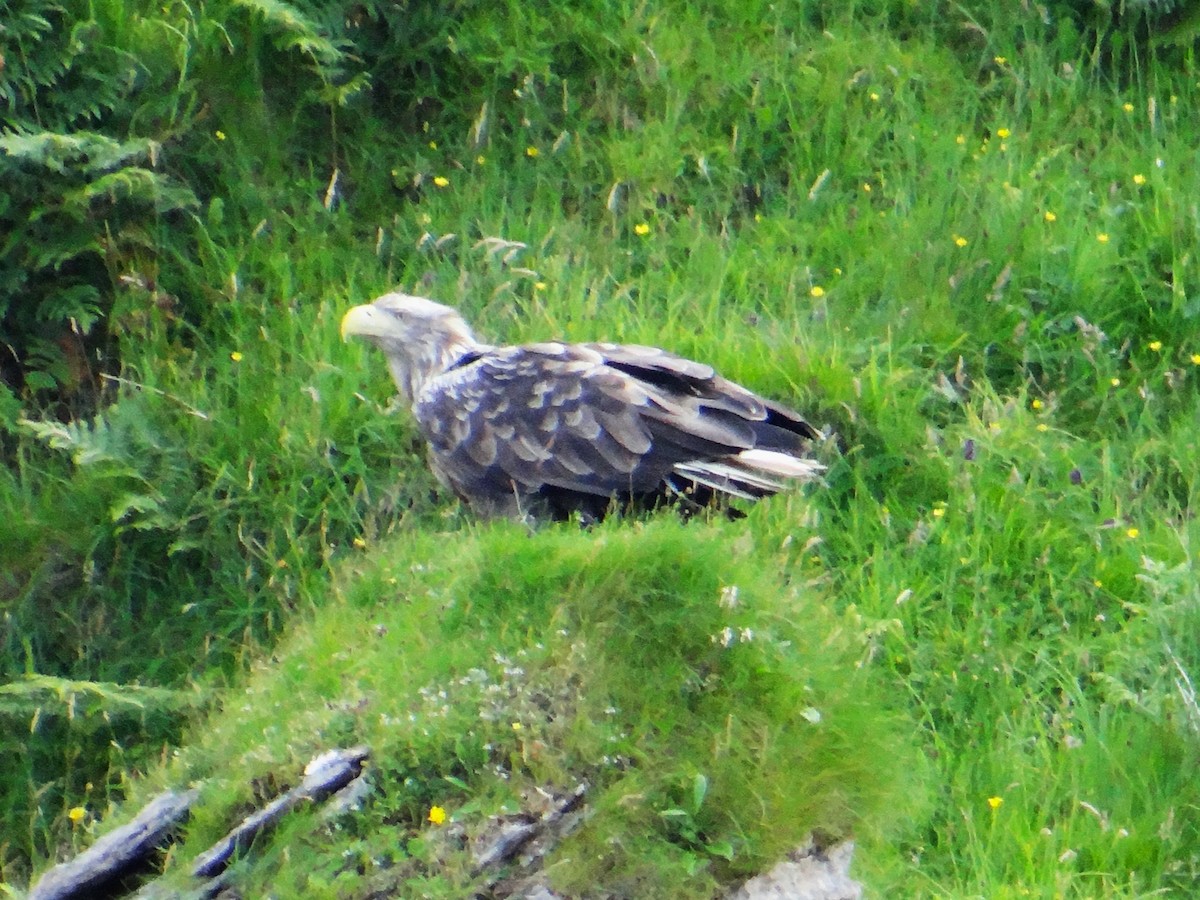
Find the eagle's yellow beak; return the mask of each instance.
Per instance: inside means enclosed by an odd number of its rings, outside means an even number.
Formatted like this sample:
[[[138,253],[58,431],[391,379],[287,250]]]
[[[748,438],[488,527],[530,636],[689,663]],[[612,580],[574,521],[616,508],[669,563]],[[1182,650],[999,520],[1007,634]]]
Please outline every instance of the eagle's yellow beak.
[[[343,342],[354,336],[380,336],[383,323],[381,315],[372,304],[366,304],[353,307],[342,318],[340,326],[340,334]]]

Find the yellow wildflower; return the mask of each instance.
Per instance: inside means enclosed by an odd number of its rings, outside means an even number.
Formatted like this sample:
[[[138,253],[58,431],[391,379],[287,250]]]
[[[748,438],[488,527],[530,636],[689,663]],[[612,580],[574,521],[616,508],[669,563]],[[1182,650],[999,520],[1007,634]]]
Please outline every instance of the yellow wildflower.
[[[486,157],[481,154],[476,157],[475,161],[477,165],[483,165],[486,161]]]
[[[1094,579],[1093,583],[1094,587],[1099,588],[1103,588],[1103,582],[1099,579]]]
[[[965,237],[959,235],[955,235],[953,239],[956,246],[960,248],[966,247],[969,242]]]
[[[1138,173],[1132,177],[1134,184],[1140,186],[1145,184],[1147,179],[1144,174]]]
[[[1044,214],[1044,220],[1049,223],[1055,222],[1057,218],[1056,214],[1054,212],[1047,210]]]
[[[1126,536],[1131,539],[1135,539],[1139,536],[1140,532],[1138,528],[1134,527],[1131,527],[1126,530]]]
[[[1200,353],[1195,353],[1191,355],[1190,360],[1194,366],[1195,365],[1200,366]]]
[[[999,809],[1002,805],[1004,801],[1002,797],[998,796],[992,796],[987,799],[987,802],[990,808],[994,811]]]
[[[514,732],[520,732],[523,728],[522,722],[517,721],[511,722],[511,727]]]
[[[1034,398],[1031,403],[1031,408],[1035,410],[1039,410],[1043,407],[1043,403],[1040,399]]]
[[[1045,432],[1049,430],[1049,426],[1044,423],[1040,423],[1036,426],[1036,430],[1040,432]]]
[[[1163,345],[1161,341],[1156,340],[1148,343],[1148,348],[1153,352],[1157,352],[1161,351]]]
[[[994,56],[994,61],[996,65],[1001,66],[1005,65],[1007,62],[1007,58],[1000,55]]]
[[[820,285],[815,285],[810,288],[810,295],[814,298],[819,298],[825,295],[825,290]]]
[[[870,100],[877,103],[880,99],[880,95],[876,92],[871,92],[869,95]]]
[[[1109,235],[1106,233],[1098,233],[1097,238],[1098,242],[1107,244],[1109,241]]]
[[[1123,110],[1127,113],[1132,113],[1135,107],[1132,103],[1128,102],[1123,104]]]
[[[536,291],[543,291],[547,288],[547,283],[543,281],[536,281],[533,286]]]
[[[243,354],[239,351],[235,351],[230,352],[230,359],[235,362],[240,362],[243,358]]]
[[[438,146],[436,141],[429,141],[428,145],[430,149],[436,150]]]
[[[222,130],[217,130],[213,133],[218,141],[222,141],[226,140],[226,135]]]
[[[1112,377],[1110,380],[1110,385],[1113,387],[1118,387],[1121,383],[1121,379],[1117,377]]]
[[[360,549],[364,549],[368,546],[366,540],[360,536],[353,537],[353,544],[356,548]]]
[[[642,222],[644,223],[639,223],[634,226],[634,232],[639,236],[645,236],[649,234],[651,230],[649,224]]]
[[[443,188],[447,187],[450,183],[449,179],[443,176],[437,176],[432,180],[436,187]]]
[[[932,514],[934,518],[940,518],[944,517],[946,510],[945,505],[941,505],[933,507]]]
[[[873,190],[869,183],[865,183],[861,186],[863,191],[869,193]]]
[[[1002,139],[1006,139],[1010,137],[1011,133],[1010,129],[1002,127],[998,129],[996,133],[998,137]]]
[[[965,145],[966,141],[965,135],[961,134],[957,135],[955,140],[958,145]]]
[[[532,158],[536,158],[539,154],[540,150],[536,147],[531,145],[527,147],[525,152],[528,157]]]
[[[86,816],[86,808],[79,806],[77,806],[70,809],[67,814],[68,819],[74,824],[77,824],[84,820]]]
[[[440,806],[435,805],[430,808],[427,819],[431,824],[438,826],[442,825],[446,821],[447,815],[445,809]]]

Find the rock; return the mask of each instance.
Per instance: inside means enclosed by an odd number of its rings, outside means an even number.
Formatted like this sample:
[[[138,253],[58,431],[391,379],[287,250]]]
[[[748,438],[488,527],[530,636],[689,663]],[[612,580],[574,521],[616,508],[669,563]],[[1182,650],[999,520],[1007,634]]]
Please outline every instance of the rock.
[[[849,869],[854,849],[853,841],[846,841],[825,849],[819,848],[811,839],[808,843],[795,851],[769,871],[754,877],[726,896],[726,900],[862,900],[863,892],[862,885],[850,878]]]

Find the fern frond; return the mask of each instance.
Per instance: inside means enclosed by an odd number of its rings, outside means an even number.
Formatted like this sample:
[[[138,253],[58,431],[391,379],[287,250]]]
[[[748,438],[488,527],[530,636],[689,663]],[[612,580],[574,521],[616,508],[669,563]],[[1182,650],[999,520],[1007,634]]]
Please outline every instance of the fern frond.
[[[16,129],[67,130],[83,120],[97,121],[116,107],[133,85],[121,74],[137,68],[137,62],[105,40],[101,24],[93,18],[78,18],[79,11],[71,10],[59,0],[22,0],[5,4],[0,20],[0,53],[7,63],[0,72],[0,97],[6,107],[6,126]]]
[[[98,320],[104,317],[99,305],[100,291],[93,285],[84,283],[66,286],[59,290],[46,296],[38,310],[38,315],[43,321],[63,323],[73,321],[78,331],[83,334],[87,334]]]
[[[63,197],[63,210],[87,211],[97,199],[103,199],[113,204],[123,200],[144,202],[152,205],[160,212],[196,206],[198,202],[193,194],[185,188],[171,185],[168,178],[144,168],[128,166],[117,171],[106,174],[79,188],[65,193]]]
[[[80,467],[103,462],[125,464],[124,454],[113,444],[111,431],[104,417],[99,415],[90,421],[72,421],[67,423],[21,418],[16,424],[53,449],[61,450],[70,454],[74,463]]]
[[[72,720],[96,722],[97,727],[104,727],[107,716],[137,714],[149,711],[182,711],[196,708],[204,703],[204,695],[191,690],[184,691],[130,684],[73,680],[38,674],[27,676],[0,686],[0,716],[28,719],[33,715],[63,715]]]
[[[13,159],[44,167],[60,174],[84,172],[97,173],[110,170],[132,159],[148,157],[152,142],[144,139],[121,142],[102,134],[85,131],[66,133],[41,131],[33,133],[11,133],[0,136],[0,150]]]
[[[247,10],[261,17],[266,24],[278,32],[278,44],[284,49],[298,50],[324,66],[332,66],[342,61],[343,53],[334,42],[322,34],[318,25],[290,4],[279,0],[234,0],[234,6]]]

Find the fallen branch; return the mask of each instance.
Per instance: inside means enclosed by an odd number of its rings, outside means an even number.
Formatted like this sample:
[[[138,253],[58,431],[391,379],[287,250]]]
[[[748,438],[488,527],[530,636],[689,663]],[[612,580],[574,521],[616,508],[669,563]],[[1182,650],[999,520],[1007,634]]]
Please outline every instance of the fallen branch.
[[[258,834],[273,826],[289,811],[304,802],[318,802],[342,789],[360,774],[364,761],[369,757],[369,749],[363,745],[349,749],[328,751],[313,759],[305,768],[305,776],[300,785],[277,798],[261,810],[247,817],[214,846],[200,856],[191,871],[195,877],[208,878],[219,874],[226,868],[235,852],[248,846]]]
[[[557,799],[554,805],[540,816],[524,816],[516,820],[503,823],[474,854],[473,874],[477,876],[489,871],[498,869],[514,858],[534,840],[544,835],[557,836],[558,829],[566,816],[579,808],[588,788],[587,783],[580,783],[568,794]]]
[[[157,796],[141,809],[131,822],[104,835],[93,845],[76,857],[49,870],[30,891],[29,900],[64,900],[94,896],[102,889],[144,863],[186,817],[198,794],[195,789],[183,793],[167,792]]]

